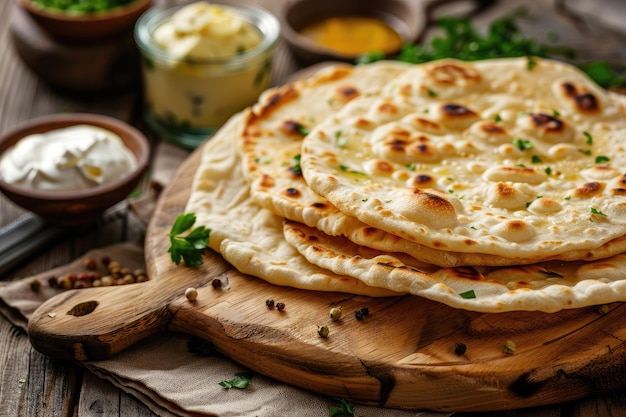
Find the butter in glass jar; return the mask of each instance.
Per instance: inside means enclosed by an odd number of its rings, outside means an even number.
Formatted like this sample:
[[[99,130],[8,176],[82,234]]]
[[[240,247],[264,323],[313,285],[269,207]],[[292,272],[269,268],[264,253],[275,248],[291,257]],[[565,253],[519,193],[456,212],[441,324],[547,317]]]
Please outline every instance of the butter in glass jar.
[[[269,87],[273,56],[280,34],[280,25],[273,15],[261,8],[248,5],[242,6],[201,1],[181,6],[166,8],[153,7],[139,18],[135,30],[135,38],[142,57],[142,70],[144,85],[145,119],[149,128],[162,138],[188,148],[195,148],[206,139],[230,117],[255,102],[260,94]]]

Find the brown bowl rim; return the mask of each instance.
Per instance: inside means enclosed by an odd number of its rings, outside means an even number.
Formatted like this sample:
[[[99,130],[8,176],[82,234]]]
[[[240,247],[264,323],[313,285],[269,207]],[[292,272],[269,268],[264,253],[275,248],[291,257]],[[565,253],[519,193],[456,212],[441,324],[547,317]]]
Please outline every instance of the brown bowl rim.
[[[7,182],[0,176],[0,189],[18,195],[35,200],[50,201],[64,201],[73,202],[96,197],[100,195],[105,195],[137,179],[148,167],[150,152],[149,144],[145,135],[136,128],[118,119],[105,115],[86,113],[66,113],[62,114],[42,116],[34,118],[19,126],[0,135],[0,155],[22,138],[33,133],[40,133],[80,124],[89,124],[110,130],[121,138],[137,159],[137,166],[125,176],[117,180],[88,188],[79,190],[58,191],[38,190]],[[129,146],[127,137],[138,146],[136,150]]]
[[[297,0],[292,2],[286,3],[281,7],[278,16],[283,33],[283,37],[287,43],[307,53],[325,57],[328,59],[332,59],[344,61],[349,60],[354,61],[361,55],[343,54],[318,44],[299,33],[297,29],[293,26],[289,18],[289,14],[294,7],[300,6],[304,3],[316,0]],[[410,27],[408,24],[406,33],[401,33],[397,28],[392,26],[398,33],[402,37],[403,43],[413,42],[419,36],[419,31],[417,27]],[[404,4],[407,8],[410,6],[401,0],[392,0],[398,4]],[[405,22],[404,17],[400,16],[394,16],[401,20]],[[386,4],[390,2],[387,0],[379,0]],[[329,11],[326,15],[333,15]],[[417,10],[415,14],[419,15]]]
[[[152,0],[136,0],[129,4],[105,11],[93,13],[69,13],[62,11],[54,11],[34,4],[32,0],[17,0],[20,5],[31,13],[50,20],[55,20],[60,22],[75,23],[105,22],[114,20],[118,18],[128,16],[141,11],[146,8],[151,4]]]

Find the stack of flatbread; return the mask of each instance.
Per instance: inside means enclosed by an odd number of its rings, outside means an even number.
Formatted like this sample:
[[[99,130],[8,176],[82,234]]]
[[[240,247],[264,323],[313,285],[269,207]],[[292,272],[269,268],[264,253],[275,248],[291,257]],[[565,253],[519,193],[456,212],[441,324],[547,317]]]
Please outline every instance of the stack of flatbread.
[[[233,117],[205,146],[187,207],[211,232],[209,246],[242,272],[276,284],[317,291],[336,291],[373,296],[413,295],[438,301],[453,307],[484,312],[532,310],[548,312],[626,300],[626,122],[620,98],[598,87],[573,66],[555,61],[524,57],[470,62],[445,60],[416,65],[386,61],[361,66],[333,65],[299,81],[266,91],[254,106]]]

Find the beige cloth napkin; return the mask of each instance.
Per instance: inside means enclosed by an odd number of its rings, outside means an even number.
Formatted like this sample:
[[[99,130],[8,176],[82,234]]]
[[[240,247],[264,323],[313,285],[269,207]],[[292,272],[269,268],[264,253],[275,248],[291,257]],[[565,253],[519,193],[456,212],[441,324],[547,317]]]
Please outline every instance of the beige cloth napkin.
[[[159,416],[170,417],[180,416],[261,417],[296,416],[328,416],[331,407],[341,406],[338,400],[313,393],[278,382],[266,376],[254,374],[250,385],[243,390],[234,389],[226,390],[219,385],[219,381],[230,380],[238,373],[250,371],[228,358],[219,355],[201,356],[190,351],[188,344],[194,338],[183,334],[166,333],[149,338],[106,360],[82,362],[78,363],[99,377],[108,381],[137,398]],[[47,280],[52,276],[60,276],[66,272],[84,271],[83,258],[89,256],[98,261],[106,256],[119,261],[122,265],[132,269],[145,266],[143,248],[139,243],[129,242],[90,251],[73,262],[33,276],[16,281],[0,283],[0,312],[18,327],[27,330],[27,321],[39,305],[49,298],[64,291],[50,287]],[[168,144],[159,144],[154,164],[157,180],[164,182],[173,177],[173,173],[188,154]],[[355,415],[359,417],[407,417],[411,416],[430,417],[448,417],[450,413],[442,413],[407,411],[355,405]],[[140,218],[148,219],[155,204],[150,197],[130,206]],[[161,185],[157,182],[150,189],[150,196],[154,199]],[[42,283],[38,291],[33,291],[30,284],[34,279]]]
[[[330,398],[280,383],[260,374],[253,374],[252,382],[247,388],[226,390],[219,385],[220,381],[232,379],[236,373],[250,371],[227,358],[219,355],[202,356],[192,352],[188,346],[193,337],[174,333],[166,333],[149,338],[106,360],[81,362],[79,363],[101,378],[108,380],[118,387],[136,397],[158,415],[167,417],[208,415],[213,416],[261,417],[286,416],[327,416],[331,407],[340,405],[337,399]],[[27,320],[41,303],[65,290],[51,288],[47,278],[69,272],[84,271],[82,257],[66,265],[21,280],[0,283],[0,312],[17,326],[26,330]],[[143,266],[143,249],[138,243],[123,243],[87,252],[84,257],[89,256],[97,260],[107,255],[132,269]],[[355,405],[356,416],[402,417],[406,416],[441,417],[449,414],[426,412],[414,412]],[[33,291],[30,286],[34,279],[42,283],[39,291]]]

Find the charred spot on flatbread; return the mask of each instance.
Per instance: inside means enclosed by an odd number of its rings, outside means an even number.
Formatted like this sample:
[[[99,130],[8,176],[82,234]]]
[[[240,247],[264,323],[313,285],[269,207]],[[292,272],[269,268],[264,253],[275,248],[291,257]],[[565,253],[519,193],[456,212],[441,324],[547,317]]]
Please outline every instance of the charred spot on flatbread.
[[[577,85],[571,82],[565,82],[560,85],[563,94],[571,103],[574,108],[580,113],[591,114],[599,113],[601,111],[600,102],[596,95],[583,86]]]
[[[337,88],[334,92],[334,99],[343,104],[344,104],[360,95],[359,89],[355,86],[345,85],[346,86],[341,86]]]
[[[446,86],[457,85],[461,85],[465,86],[481,82],[482,78],[481,73],[470,66],[452,63],[446,63],[444,64],[435,64],[428,68],[427,73],[428,79],[438,85]]]
[[[573,190],[572,195],[573,197],[585,199],[589,199],[594,197],[601,193],[605,186],[605,184],[598,182],[589,182],[585,183]]]

